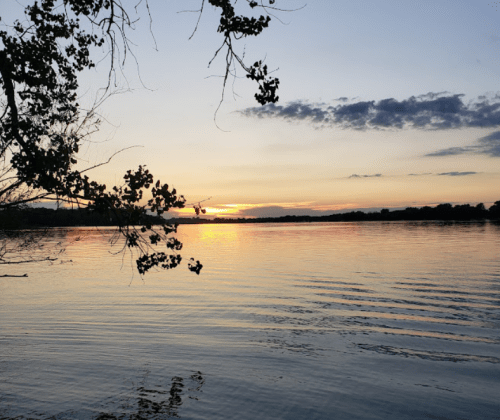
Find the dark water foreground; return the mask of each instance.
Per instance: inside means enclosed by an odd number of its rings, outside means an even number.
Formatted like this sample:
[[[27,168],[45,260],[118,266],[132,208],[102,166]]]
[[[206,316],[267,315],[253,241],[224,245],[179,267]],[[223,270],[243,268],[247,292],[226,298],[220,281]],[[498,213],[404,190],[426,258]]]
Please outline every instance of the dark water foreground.
[[[108,235],[82,229],[70,231],[66,239],[82,238],[69,247],[63,259],[54,264],[9,269],[10,274],[30,273],[28,278],[0,278],[0,419],[169,419],[500,419],[500,227],[490,223],[451,223],[369,222],[365,223],[250,225],[202,225],[181,227],[185,259],[194,256],[205,264],[201,276],[192,275],[186,267],[141,278],[133,274],[130,258],[108,254]]]

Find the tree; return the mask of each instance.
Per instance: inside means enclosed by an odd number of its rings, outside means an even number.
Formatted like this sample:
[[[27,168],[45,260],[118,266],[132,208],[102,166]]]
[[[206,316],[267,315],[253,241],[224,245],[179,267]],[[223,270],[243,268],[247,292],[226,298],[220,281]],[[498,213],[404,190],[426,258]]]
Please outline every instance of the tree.
[[[109,56],[109,78],[105,91],[109,93],[116,67],[120,65],[117,52],[121,51],[125,57],[129,51],[128,31],[133,30],[133,24],[121,0],[37,0],[25,8],[25,20],[19,19],[0,33],[0,158],[3,166],[0,171],[0,212],[41,199],[63,201],[116,218],[119,233],[125,240],[124,248],[138,251],[137,268],[142,275],[154,266],[168,269],[176,267],[181,261],[180,251],[183,245],[173,236],[178,226],[164,222],[159,226],[153,226],[146,217],[149,212],[160,216],[172,208],[183,208],[186,204],[185,198],[167,185],[155,179],[144,165],[126,172],[123,185],[110,188],[91,179],[86,173],[94,168],[75,170],[80,145],[100,126],[94,109],[85,112],[81,110],[77,101],[78,76],[83,70],[95,67],[92,53],[96,47],[108,46]],[[237,63],[246,73],[248,78],[258,83],[258,90],[254,97],[262,105],[278,100],[277,92],[279,80],[270,76],[267,67],[261,60],[248,67],[235,51],[234,44],[238,39],[261,34],[271,20],[268,9],[277,10],[274,6],[275,0],[261,1],[246,0],[250,10],[260,6],[265,14],[258,17],[237,15],[234,6],[236,0],[201,0],[200,16],[206,2],[220,11],[221,15],[218,31],[223,37],[222,45],[216,50],[214,57],[224,50],[226,55],[223,93],[228,78]],[[192,258],[187,267],[198,275],[203,265]],[[167,246],[167,252],[156,252],[153,247],[161,242]],[[193,206],[197,214],[203,210],[199,204]],[[8,229],[4,228],[2,236],[5,242]],[[0,252],[0,264],[7,262]]]
[[[496,201],[489,209],[489,215],[490,219],[500,219],[500,201]]]

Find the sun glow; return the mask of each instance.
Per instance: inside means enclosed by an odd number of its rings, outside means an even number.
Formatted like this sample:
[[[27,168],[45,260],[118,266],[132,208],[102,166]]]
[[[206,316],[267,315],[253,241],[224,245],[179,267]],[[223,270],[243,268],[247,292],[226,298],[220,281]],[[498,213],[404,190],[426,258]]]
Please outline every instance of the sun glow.
[[[228,205],[224,204],[216,207],[206,207],[202,206],[202,209],[205,210],[204,216],[221,217],[241,217],[240,210],[241,210],[247,207],[244,205],[230,204]],[[177,210],[178,215],[182,217],[194,217],[194,210],[191,206],[183,209]]]
[[[218,204],[208,207],[202,207],[205,213],[200,213],[199,217],[210,218],[244,218],[267,217],[267,209],[280,209],[284,212],[291,215],[297,215],[304,214],[304,211],[311,211],[313,215],[316,212],[329,212],[333,213],[340,210],[348,211],[352,208],[356,208],[356,204],[328,205],[311,202],[273,202],[269,203],[264,203],[252,204],[244,203]],[[176,211],[174,217],[196,217],[193,207],[187,207]],[[268,215],[273,216],[272,212]]]

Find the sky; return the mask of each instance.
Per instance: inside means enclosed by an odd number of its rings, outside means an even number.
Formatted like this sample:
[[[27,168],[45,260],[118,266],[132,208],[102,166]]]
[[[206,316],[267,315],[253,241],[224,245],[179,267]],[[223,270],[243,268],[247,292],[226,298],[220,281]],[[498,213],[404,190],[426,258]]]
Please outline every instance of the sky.
[[[259,36],[238,41],[236,48],[249,64],[262,59],[280,80],[279,103],[261,107],[253,97],[257,87],[239,69],[237,78],[228,80],[223,102],[214,118],[222,93],[223,57],[218,57],[208,66],[223,37],[216,32],[219,16],[214,8],[206,4],[197,29],[192,37],[199,15],[200,0],[149,0],[151,25],[144,4],[130,14],[140,18],[129,38],[134,44],[119,78],[115,93],[98,108],[104,122],[100,130],[82,149],[80,160],[82,167],[102,162],[121,149],[129,148],[114,156],[110,163],[93,170],[93,177],[108,184],[121,183],[124,172],[144,163],[156,177],[177,189],[191,203],[202,202],[210,217],[249,217],[294,214],[320,215],[356,209],[400,208],[445,203],[491,204],[500,198],[500,3],[487,0],[366,0],[276,0],[275,6],[296,11],[274,11],[269,28]],[[106,81],[107,65],[105,58],[96,69],[81,75],[81,104],[90,104]],[[195,216],[192,208],[181,211],[183,216]],[[249,11],[246,2],[239,1],[240,10]]]

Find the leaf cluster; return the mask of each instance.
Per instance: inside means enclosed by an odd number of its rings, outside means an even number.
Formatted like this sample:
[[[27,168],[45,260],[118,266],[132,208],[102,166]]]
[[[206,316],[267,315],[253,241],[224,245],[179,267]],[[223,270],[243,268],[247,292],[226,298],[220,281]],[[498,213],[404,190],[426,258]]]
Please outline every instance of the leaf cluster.
[[[259,87],[259,92],[254,95],[257,101],[262,105],[269,103],[274,103],[278,101],[277,91],[279,86],[279,79],[268,75],[267,66],[262,67],[262,60],[258,61],[252,66],[247,66],[244,61],[244,56],[240,56],[236,51],[234,47],[234,41],[250,36],[258,36],[268,27],[272,19],[270,13],[266,10],[269,8],[276,9],[272,6],[276,0],[269,0],[269,5],[264,5],[262,1],[246,0],[251,9],[258,7],[264,8],[265,14],[255,17],[251,17],[243,15],[237,15],[235,9],[233,2],[230,0],[207,0],[211,5],[220,9],[221,14],[219,26],[217,31],[223,35],[224,39],[222,44],[216,52],[210,63],[215,59],[221,50],[226,49],[225,62],[225,72],[223,78],[223,89],[221,103],[223,102],[225,88],[229,75],[236,77],[236,62],[243,69],[249,79],[257,82]],[[203,5],[206,0],[203,0],[200,15],[203,10]]]
[[[256,100],[262,105],[269,103],[275,103],[279,100],[279,96],[276,95],[279,85],[279,79],[272,77],[268,77],[267,65],[262,66],[262,60],[256,62],[249,68],[249,72],[246,77],[259,83],[259,91],[261,92],[255,94]]]

